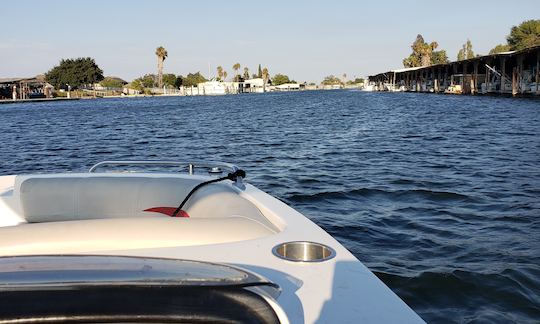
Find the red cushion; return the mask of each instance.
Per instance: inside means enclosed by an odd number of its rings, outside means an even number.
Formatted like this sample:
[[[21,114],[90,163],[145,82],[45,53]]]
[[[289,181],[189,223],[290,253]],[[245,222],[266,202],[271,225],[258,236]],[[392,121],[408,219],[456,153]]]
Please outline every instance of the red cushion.
[[[178,207],[153,207],[143,210],[146,212],[155,212],[163,214],[172,217],[177,208]],[[188,213],[182,210],[180,210],[176,216],[177,217],[184,217],[188,218],[189,217]]]

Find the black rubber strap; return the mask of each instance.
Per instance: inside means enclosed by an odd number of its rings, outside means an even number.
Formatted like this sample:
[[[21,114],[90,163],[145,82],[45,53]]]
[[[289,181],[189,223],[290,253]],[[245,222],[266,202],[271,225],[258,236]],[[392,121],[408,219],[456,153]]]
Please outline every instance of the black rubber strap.
[[[188,194],[184,199],[177,209],[176,209],[172,215],[172,217],[176,217],[177,215],[185,204],[193,194],[195,192],[200,188],[204,186],[209,184],[226,180],[229,180],[236,181],[238,177],[245,178],[246,174],[244,170],[238,170],[233,173],[228,173],[228,175],[227,176],[203,182],[195,186]]]

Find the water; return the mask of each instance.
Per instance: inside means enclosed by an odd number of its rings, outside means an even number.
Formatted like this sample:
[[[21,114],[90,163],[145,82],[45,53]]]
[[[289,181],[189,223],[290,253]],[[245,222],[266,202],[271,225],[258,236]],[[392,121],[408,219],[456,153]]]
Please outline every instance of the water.
[[[328,91],[216,97],[185,97],[87,100],[83,101],[0,105],[0,174],[86,170],[94,163],[106,159],[208,159],[234,162],[247,170],[250,182],[298,209],[337,238],[426,320],[432,322],[534,322],[540,320],[540,102],[536,100],[398,93],[366,93],[350,91]]]

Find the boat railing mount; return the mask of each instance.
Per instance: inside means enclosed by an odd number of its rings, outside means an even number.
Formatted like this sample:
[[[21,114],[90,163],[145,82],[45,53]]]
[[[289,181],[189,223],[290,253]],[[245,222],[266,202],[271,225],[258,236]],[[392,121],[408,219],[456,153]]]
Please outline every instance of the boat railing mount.
[[[90,168],[88,172],[91,173],[95,173],[97,169],[109,166],[176,166],[186,168],[190,175],[194,174],[197,168],[207,169],[210,174],[219,175],[226,171],[233,173],[239,170],[237,166],[233,164],[223,162],[205,161],[152,161],[136,160],[132,161],[126,160],[121,160],[117,161],[104,161],[97,163]],[[238,185],[242,185],[242,177],[237,177],[236,184]]]

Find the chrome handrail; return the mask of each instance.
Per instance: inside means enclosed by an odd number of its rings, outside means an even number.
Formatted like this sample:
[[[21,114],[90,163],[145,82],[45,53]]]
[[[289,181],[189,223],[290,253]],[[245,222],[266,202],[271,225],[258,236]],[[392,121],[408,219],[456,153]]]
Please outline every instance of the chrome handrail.
[[[105,166],[140,166],[145,165],[149,166],[153,165],[162,166],[180,166],[187,167],[190,175],[194,175],[195,168],[205,168],[210,169],[210,173],[221,173],[223,169],[227,170],[232,173],[238,171],[239,169],[236,165],[224,162],[202,161],[135,161],[124,160],[120,161],[104,161],[97,163],[90,168],[88,172],[91,173],[95,173],[98,168]],[[243,188],[242,181],[242,177],[237,177],[236,185]]]

